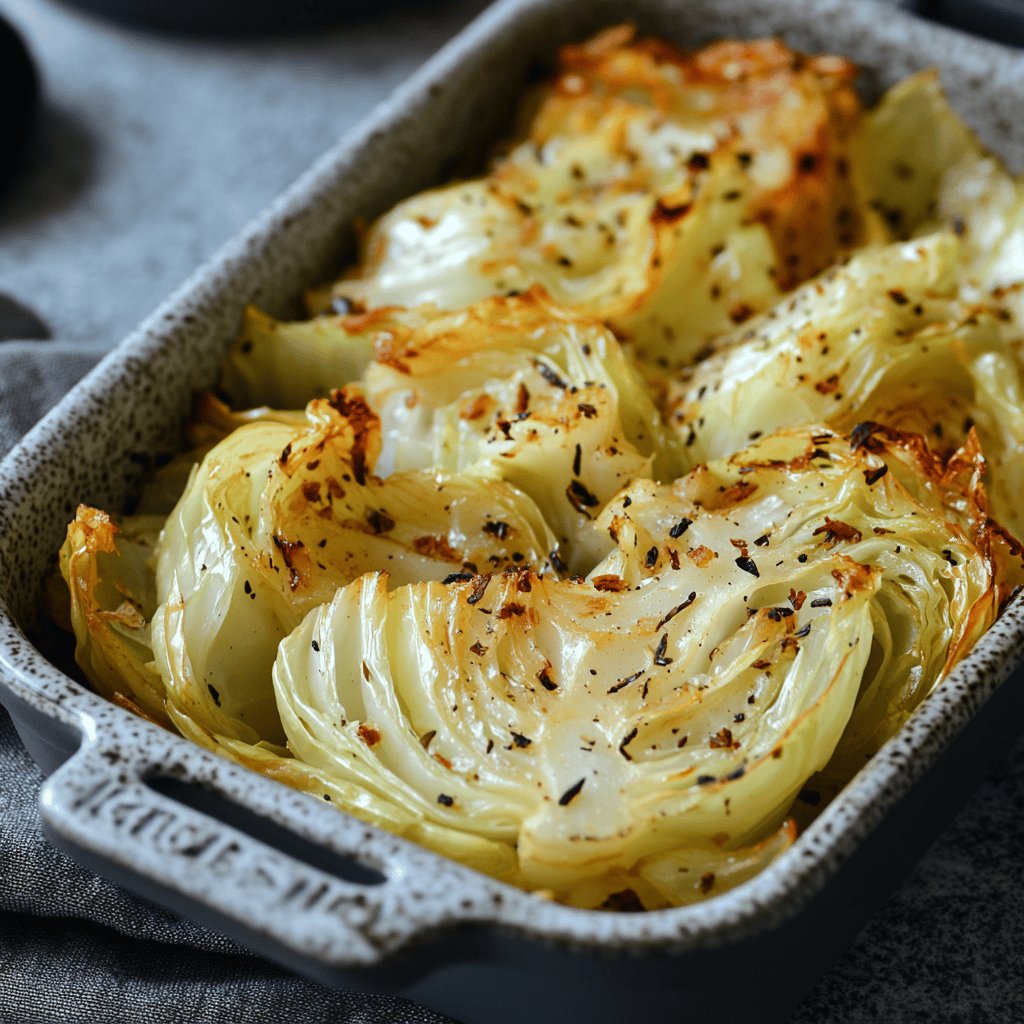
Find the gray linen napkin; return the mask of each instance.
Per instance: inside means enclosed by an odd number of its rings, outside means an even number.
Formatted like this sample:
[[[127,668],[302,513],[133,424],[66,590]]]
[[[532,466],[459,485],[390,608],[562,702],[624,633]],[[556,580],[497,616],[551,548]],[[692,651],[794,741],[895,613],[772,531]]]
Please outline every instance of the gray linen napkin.
[[[185,1024],[275,1024],[287,1020],[306,1024],[446,1024],[446,1018],[394,998],[332,991],[284,972],[217,935],[156,908],[85,871],[49,845],[41,834],[37,810],[40,772],[23,749],[5,713],[0,708],[0,1023],[5,1024]],[[791,1018],[789,1024],[1017,1024],[1024,1018],[1024,803],[1024,742],[1019,742],[1000,772],[981,785],[968,807]],[[90,367],[104,347],[42,342],[0,342],[0,455]],[[780,965],[780,970],[800,971],[800,964]]]

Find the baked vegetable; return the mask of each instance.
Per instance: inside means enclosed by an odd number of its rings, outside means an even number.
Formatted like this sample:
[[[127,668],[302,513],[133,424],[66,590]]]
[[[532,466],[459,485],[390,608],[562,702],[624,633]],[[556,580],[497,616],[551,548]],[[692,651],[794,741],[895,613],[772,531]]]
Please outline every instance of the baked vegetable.
[[[557,70],[532,103],[523,135],[483,178],[429,191],[400,203],[370,228],[362,242],[360,264],[330,289],[312,294],[315,311],[334,303],[359,310],[430,303],[452,310],[489,296],[523,292],[538,284],[559,304],[605,319],[634,342],[639,356],[652,361],[688,362],[708,339],[778,300],[782,290],[824,268],[862,238],[861,215],[849,176],[848,142],[861,110],[852,85],[855,67],[841,58],[801,56],[775,40],[721,43],[690,54],[650,41],[633,42],[630,29],[615,29],[561,52]]]
[[[663,402],[668,423],[677,431],[687,465],[727,455],[755,436],[783,427],[819,421],[843,432],[868,419],[925,436],[937,451],[949,453],[966,443],[970,429],[976,430],[992,474],[988,489],[994,516],[1018,535],[1024,535],[1024,512],[1018,497],[1024,487],[1024,422],[1021,375],[1021,332],[1009,308],[998,300],[968,303],[959,297],[965,245],[951,232],[941,232],[915,240],[863,249],[846,262],[797,289],[788,301],[715,342],[715,352],[668,384]]]

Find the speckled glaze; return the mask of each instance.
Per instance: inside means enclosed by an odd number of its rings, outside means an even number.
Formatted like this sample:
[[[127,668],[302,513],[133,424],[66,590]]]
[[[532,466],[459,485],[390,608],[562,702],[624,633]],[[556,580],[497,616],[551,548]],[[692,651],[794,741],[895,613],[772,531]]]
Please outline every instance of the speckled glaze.
[[[304,286],[327,277],[347,256],[352,218],[380,213],[399,198],[472,167],[501,128],[533,60],[604,25],[627,19],[689,47],[717,37],[780,34],[796,48],[844,53],[862,65],[867,96],[916,69],[935,64],[957,109],[1016,171],[1024,164],[1024,57],[863,0],[503,0],[452,42],[356,132],[332,150],[247,231],[200,271],[41,422],[0,467],[0,693],[32,752],[52,775],[44,787],[40,808],[51,839],[89,866],[158,901],[217,927],[279,962],[329,983],[400,992],[474,1022],[644,1019],[655,1013],[696,1016],[720,1006],[725,983],[736,1020],[780,1020],[954,811],[1006,724],[1017,714],[1019,685],[1002,685],[1024,660],[1024,605],[1016,601],[964,662],[790,849],[757,878],[701,905],[641,915],[594,913],[546,903],[355,820],[275,782],[232,765],[103,701],[56,668],[57,646],[40,640],[42,583],[77,502],[124,508],[153,462],[178,447],[193,390],[211,385],[247,301],[285,315]],[[195,798],[182,799],[154,778],[191,783]],[[781,955],[800,957],[800,972],[778,970]],[[309,842],[275,839],[273,824]]]

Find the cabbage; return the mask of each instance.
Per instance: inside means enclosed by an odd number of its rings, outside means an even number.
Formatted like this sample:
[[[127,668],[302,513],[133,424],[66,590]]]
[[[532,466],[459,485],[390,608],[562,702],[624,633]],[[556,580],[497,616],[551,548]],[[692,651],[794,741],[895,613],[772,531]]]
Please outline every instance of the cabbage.
[[[947,231],[916,240],[863,249],[847,262],[799,288],[787,302],[716,342],[716,352],[669,385],[665,401],[666,419],[678,433],[689,465],[727,455],[758,435],[788,426],[820,421],[842,432],[867,419],[928,437],[934,448],[950,452],[966,442],[970,429],[976,429],[993,475],[988,489],[995,518],[1024,537],[1024,513],[1017,498],[1024,483],[1024,407],[1021,400],[1019,331],[1001,306],[967,305],[955,295],[961,243]]]
[[[562,558],[572,570],[585,572],[606,552],[606,538],[591,529],[591,522],[609,498],[638,475],[674,479],[682,462],[641,380],[611,333],[598,323],[568,314],[532,293],[520,298],[490,300],[459,312],[431,317],[418,330],[394,331],[377,345],[377,360],[367,371],[364,390],[382,421],[382,451],[377,464],[382,475],[418,467],[453,473],[474,473],[505,480],[531,496],[555,532]]]
[[[807,779],[837,759],[857,759],[877,747],[994,619],[1011,585],[1007,552],[994,543],[975,501],[979,467],[968,452],[949,474],[940,474],[921,444],[880,428],[847,439],[824,429],[779,434],[668,486],[638,480],[614,499],[599,520],[618,548],[583,581],[564,581],[522,570],[389,589],[386,573],[363,575],[314,611],[280,645],[273,682],[290,750],[325,776],[362,788],[411,822],[426,821],[514,849],[517,867],[510,880],[566,901],[599,907],[628,888],[648,907],[682,903],[699,895],[694,865],[721,887],[785,845],[784,815]]]
[[[1020,547],[989,520],[981,479],[985,463],[974,441],[946,462],[928,450],[920,438],[867,422],[846,438],[824,427],[777,432],[725,460],[702,466],[669,488],[638,484],[610,504],[600,522],[616,539],[619,550],[595,570],[637,586],[687,558],[705,562],[708,581],[722,589],[721,575],[732,574],[735,549],[760,572],[759,585],[777,574],[793,573],[792,561],[806,557],[805,571],[824,550],[841,555],[849,570],[870,567],[881,576],[871,604],[872,653],[855,709],[830,768],[845,781],[873,754],[987,629],[1022,578]],[[691,518],[675,545],[663,538]],[[814,600],[810,585],[793,584]]]
[[[59,571],[66,585],[61,600],[56,590],[49,591],[50,613],[76,636],[76,659],[96,691],[161,725],[167,724],[163,683],[154,663],[151,638],[151,620],[159,602],[155,579],[156,551],[165,520],[180,496],[196,462],[207,449],[201,440],[195,441],[200,446],[178,456],[161,468],[143,488],[134,515],[115,516],[86,505],[79,505],[59,553]],[[199,435],[206,435],[210,416],[236,418],[217,403],[199,402],[194,430]]]
[[[501,876],[503,862],[509,874],[514,860],[506,846],[471,839],[428,822],[410,824],[386,801],[376,800],[360,787],[331,777],[292,757],[286,748],[263,737],[236,716],[249,710],[231,704],[234,694],[225,687],[225,700],[215,688],[207,690],[205,701],[199,683],[165,701],[165,686],[154,657],[151,623],[156,605],[152,552],[164,517],[158,515],[123,517],[118,527],[105,512],[80,505],[61,552],[61,567],[71,595],[71,618],[77,641],[76,658],[94,688],[105,697],[166,728],[172,722],[184,735],[246,767],[335,804],[360,817],[443,852],[460,849],[460,860]],[[221,639],[245,657],[236,642],[262,623],[255,617],[242,627],[238,618],[221,626]],[[278,725],[267,730],[272,736],[281,732]]]
[[[379,445],[379,423],[357,390],[350,389],[310,404],[305,427],[272,420],[253,421],[231,433],[205,456],[165,526],[159,545],[156,588],[160,604],[153,617],[154,652],[173,720],[183,732],[201,740],[215,734],[252,744],[262,739],[278,744],[283,738],[270,685],[270,672],[279,642],[310,609],[328,600],[339,586],[380,565],[388,565],[397,583],[522,564],[544,566],[556,545],[537,510],[524,495],[499,481],[415,471],[380,479],[372,473]]]
[[[154,666],[150,638],[150,620],[157,603],[152,571],[149,565],[163,518],[159,516],[127,517],[118,526],[107,513],[81,504],[69,527],[60,554],[60,570],[70,593],[70,620],[76,640],[76,658],[97,692],[161,724],[165,722],[162,681]]]
[[[846,60],[796,55],[777,41],[722,43],[688,55],[617,28],[561,53],[557,73],[523,106],[520,134],[484,176],[407,199],[364,233],[360,265],[309,297],[313,320],[282,323],[252,308],[224,363],[223,394],[244,410],[201,394],[185,436],[192,449],[159,472],[130,517],[80,506],[59,557],[79,664],[99,693],[244,765],[495,877],[578,907],[636,911],[694,902],[747,880],[795,840],[802,789],[830,796],[885,742],[983,634],[1024,578],[1020,545],[997,521],[1024,535],[1024,383],[1021,379],[1024,254],[1024,192],[949,110],[933,75],[915,76],[862,117]]]
[[[1024,182],[1009,175],[998,159],[985,151],[969,128],[958,118],[945,99],[936,71],[925,71],[896,84],[866,118],[853,149],[855,175],[865,203],[874,210],[892,233],[900,237],[918,236],[941,227],[952,228],[963,237],[962,293],[971,301],[997,298],[1012,311],[1019,325],[1024,323]]]
[[[235,403],[245,406],[263,403],[287,409],[301,408],[312,399],[360,378],[372,357],[378,317],[321,316],[307,321],[281,322],[251,306],[246,308],[241,331],[225,358],[221,385]],[[382,316],[387,317],[390,311],[382,311]]]
[[[616,878],[600,897],[622,888],[622,875],[643,874],[644,862],[724,845],[741,848],[766,829],[774,832],[803,779],[824,765],[849,715],[870,645],[868,603],[872,579],[847,599],[826,568],[822,586],[847,612],[826,616],[805,643],[786,643],[794,624],[765,610],[747,621],[744,605],[717,591],[658,625],[698,583],[698,569],[644,590],[616,594],[592,584],[563,582],[524,571],[452,585],[420,584],[388,592],[383,574],[363,576],[310,615],[282,644],[273,677],[290,750],[326,775],[358,784],[411,818],[432,821],[515,849],[518,873],[509,880],[568,899],[579,884],[607,875]],[[750,695],[775,713],[744,717]],[[766,658],[776,667],[771,675],[753,666]]]
[[[566,48],[554,80],[540,96],[521,142],[496,162],[488,176],[420,194],[399,204],[366,232],[359,265],[330,288],[312,294],[312,309],[322,312],[331,301],[361,310],[424,304],[457,310],[489,296],[518,293],[540,285],[557,303],[603,318],[634,341],[642,359],[678,363],[688,361],[708,339],[775,301],[782,290],[828,265],[838,252],[859,241],[861,217],[846,170],[849,136],[860,110],[852,88],[853,66],[838,58],[802,58],[776,41],[719,45],[691,54],[629,41],[628,31],[600,36],[585,47]]]
[[[558,537],[562,558],[576,571],[586,571],[605,553],[606,543],[589,525],[607,499],[637,475],[673,479],[683,463],[642,381],[612,333],[599,322],[568,313],[534,290],[520,297],[488,299],[456,312],[443,312],[428,306],[380,311],[372,315],[342,318],[335,327],[341,337],[358,323],[360,343],[370,343],[376,355],[364,374],[364,393],[381,424],[381,451],[374,468],[381,477],[411,469],[478,474],[508,481],[534,499]],[[324,352],[324,378],[345,373],[342,363],[331,363],[330,348]],[[247,396],[271,401],[284,396],[273,386],[260,391],[250,387]],[[260,372],[274,370],[266,362]]]

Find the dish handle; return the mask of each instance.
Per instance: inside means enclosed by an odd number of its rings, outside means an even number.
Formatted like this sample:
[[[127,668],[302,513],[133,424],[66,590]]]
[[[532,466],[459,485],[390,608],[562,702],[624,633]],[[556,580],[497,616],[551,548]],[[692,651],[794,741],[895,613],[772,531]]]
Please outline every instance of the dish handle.
[[[447,909],[437,907],[436,883],[458,866],[308,798],[309,803],[270,780],[203,752],[184,765],[170,743],[117,743],[116,737],[97,741],[95,732],[42,786],[39,805],[45,832],[56,846],[90,869],[173,911],[187,915],[284,964],[308,971],[310,960],[330,969],[375,967],[415,937],[482,916],[489,886],[480,884],[475,898],[467,898],[462,878],[462,898]],[[422,893],[416,891],[416,879],[431,879],[430,915],[420,911]]]

